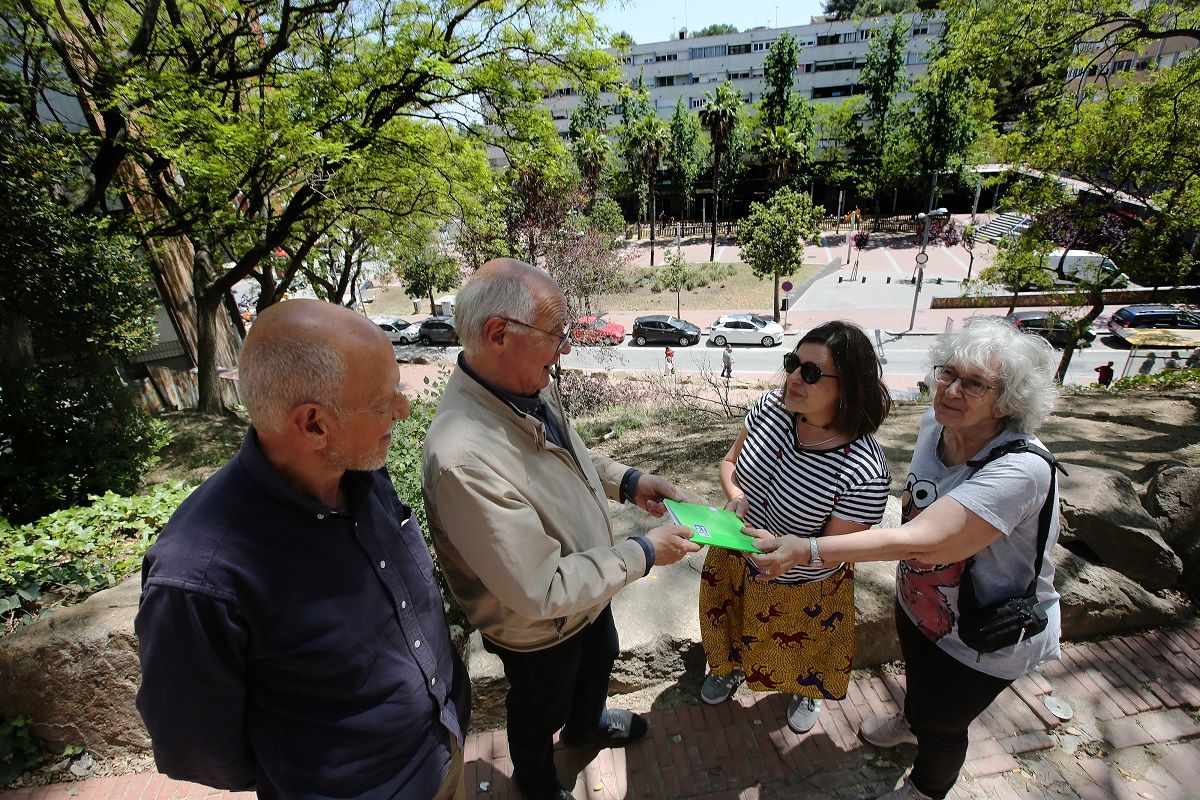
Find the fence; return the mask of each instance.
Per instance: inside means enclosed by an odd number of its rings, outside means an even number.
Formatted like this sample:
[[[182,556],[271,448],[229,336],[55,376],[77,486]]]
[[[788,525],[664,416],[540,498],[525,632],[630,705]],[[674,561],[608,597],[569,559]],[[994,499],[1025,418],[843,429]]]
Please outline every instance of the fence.
[[[712,222],[663,220],[656,224],[656,237],[661,240],[673,239],[677,234],[685,239],[692,238],[702,238],[711,236],[712,228]],[[717,221],[717,237],[722,238],[732,238],[737,236],[738,230],[738,220]],[[626,225],[626,239],[631,240],[638,236],[639,225],[635,223]],[[649,223],[643,222],[640,227],[643,237],[649,237]]]

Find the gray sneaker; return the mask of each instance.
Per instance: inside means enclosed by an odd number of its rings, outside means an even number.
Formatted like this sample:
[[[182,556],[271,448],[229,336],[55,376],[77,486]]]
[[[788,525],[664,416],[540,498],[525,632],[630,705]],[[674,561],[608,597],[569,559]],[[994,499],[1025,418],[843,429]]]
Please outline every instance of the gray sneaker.
[[[721,675],[709,674],[703,683],[700,693],[702,701],[708,704],[719,704],[727,700],[740,683],[745,679],[742,670],[735,669],[730,675]]]
[[[889,717],[874,716],[864,721],[860,730],[860,737],[867,742],[879,747],[890,748],[895,747],[900,744],[916,744],[917,740],[910,728],[903,711]]]
[[[787,722],[790,729],[797,733],[806,733],[814,727],[819,717],[822,707],[822,700],[793,695],[787,711]]]

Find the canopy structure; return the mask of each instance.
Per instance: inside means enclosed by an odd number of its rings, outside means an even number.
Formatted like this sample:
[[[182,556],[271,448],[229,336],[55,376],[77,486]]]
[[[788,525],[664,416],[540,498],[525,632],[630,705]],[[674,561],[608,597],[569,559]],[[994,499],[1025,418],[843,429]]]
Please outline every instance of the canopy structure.
[[[1148,329],[1126,328],[1116,332],[1118,336],[1128,342],[1131,348],[1123,368],[1120,373],[1120,377],[1127,377],[1131,363],[1140,350],[1148,356],[1150,351],[1155,351],[1157,357],[1165,357],[1172,350],[1180,352],[1180,356],[1186,358],[1187,352],[1200,346],[1200,330],[1192,329]],[[1168,352],[1159,354],[1160,350]]]

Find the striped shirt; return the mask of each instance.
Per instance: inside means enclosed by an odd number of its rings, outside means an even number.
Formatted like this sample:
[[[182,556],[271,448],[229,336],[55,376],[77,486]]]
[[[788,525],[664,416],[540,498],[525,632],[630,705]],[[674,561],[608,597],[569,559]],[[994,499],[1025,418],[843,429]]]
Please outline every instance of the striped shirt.
[[[884,513],[891,476],[883,451],[874,437],[868,434],[848,444],[824,450],[800,448],[796,441],[794,415],[784,407],[781,390],[772,390],[759,399],[748,414],[745,423],[747,434],[736,461],[735,478],[750,505],[745,517],[747,524],[780,535],[820,536],[830,516],[868,526],[878,524]],[[775,580],[782,583],[798,583],[820,580],[836,572],[841,563],[817,568],[797,566]]]

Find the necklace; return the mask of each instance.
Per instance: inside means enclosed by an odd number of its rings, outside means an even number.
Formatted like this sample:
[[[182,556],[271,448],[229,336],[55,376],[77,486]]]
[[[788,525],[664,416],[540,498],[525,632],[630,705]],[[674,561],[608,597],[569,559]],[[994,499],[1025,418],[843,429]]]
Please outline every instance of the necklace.
[[[801,447],[811,449],[832,441],[838,438],[841,434],[836,433],[818,442],[808,443],[801,441],[797,435],[797,444]]]
[[[797,445],[801,447],[810,449],[815,448],[839,438],[840,432],[835,432],[830,436],[817,442],[807,443],[801,441],[798,430],[795,432]],[[805,424],[823,431],[828,431],[831,426],[823,426],[814,424],[808,422],[807,417],[803,414],[796,414],[799,422]]]

